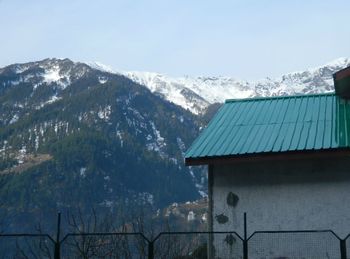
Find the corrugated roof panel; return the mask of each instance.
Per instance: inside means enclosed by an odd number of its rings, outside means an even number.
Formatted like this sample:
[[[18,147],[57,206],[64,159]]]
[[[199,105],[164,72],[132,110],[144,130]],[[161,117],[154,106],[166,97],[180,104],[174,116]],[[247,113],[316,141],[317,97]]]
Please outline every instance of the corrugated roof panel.
[[[323,147],[324,149],[328,149],[332,147],[332,125],[331,121],[326,120],[325,122],[324,131]]]
[[[297,149],[299,141],[300,141],[300,137],[302,129],[302,122],[304,118],[305,114],[305,113],[302,108],[307,106],[307,102],[302,98],[298,97],[296,100],[296,109],[294,109],[293,114],[294,115],[292,120],[294,123],[293,127],[293,131],[290,132],[288,142],[285,142],[283,146],[283,151],[293,150],[293,151]]]
[[[295,98],[295,103],[294,105],[295,109],[294,109],[290,112],[289,121],[286,122],[291,122],[295,123],[297,122],[300,115],[301,115],[300,112],[300,107],[302,103],[302,98]]]
[[[292,139],[296,137],[294,133],[295,132],[296,124],[297,123],[288,123],[287,126],[287,131],[285,135],[284,139],[282,143],[281,150],[282,152],[290,150],[290,146],[291,146]]]
[[[215,125],[215,130],[213,130],[211,135],[210,136],[214,137],[220,141],[220,138],[225,138],[226,133],[231,127],[232,122],[235,115],[237,115],[231,110],[233,109],[225,109],[223,112],[225,116],[220,118],[218,121],[217,125]],[[211,152],[216,144],[218,142],[213,142],[205,141],[205,145],[201,145],[202,150],[201,153],[207,154]],[[226,121],[227,119],[227,123],[225,125],[223,119],[224,117]],[[208,139],[210,138],[209,136]]]
[[[276,139],[272,150],[273,152],[277,152],[281,151],[282,145],[283,142],[286,136],[286,134],[288,130],[289,125],[287,124],[281,124],[281,127],[279,131]]]
[[[313,98],[312,116],[311,120],[314,121],[318,121],[320,110],[320,98],[315,98],[315,95]]]
[[[311,126],[311,122],[309,121],[305,121],[303,124],[302,133],[301,131],[300,139],[298,145],[297,150],[304,150],[306,149],[309,133]]]
[[[212,141],[205,140],[204,142],[203,140],[203,145],[201,147],[201,154],[209,154],[215,144],[216,143],[210,142]],[[223,127],[217,127],[215,133],[216,134],[212,134],[212,137],[218,138],[218,136],[222,136],[225,128]]]
[[[289,109],[288,107],[296,107],[296,98],[290,98],[288,101],[288,105],[286,112],[284,114],[283,123],[287,123],[294,122],[293,119],[294,115],[298,113],[298,109]]]
[[[268,125],[264,124],[259,124],[258,126],[260,127],[259,130],[256,135],[253,142],[251,144],[246,152],[249,153],[255,153],[259,151],[257,150],[261,150],[260,146],[264,145],[265,133],[267,129]]]
[[[327,96],[325,102],[325,108],[324,112],[325,116],[324,118],[325,122],[324,127],[323,148],[326,149],[331,148],[332,139],[331,137],[332,131],[332,127],[331,123],[333,110],[333,102],[334,98],[331,96]]]
[[[210,122],[207,127],[203,130],[201,134],[192,146],[196,145],[196,150],[191,151],[197,155],[197,157],[211,140],[214,136],[212,135],[216,134],[217,128],[218,128],[223,124],[225,123],[226,117],[226,111],[231,107],[223,105],[218,112]],[[194,154],[190,154],[191,156]]]
[[[237,125],[243,125],[243,121],[246,119],[246,115],[247,117],[250,111],[251,113],[251,107],[253,106],[253,102],[243,102],[241,107],[242,111],[241,111],[243,116],[240,116],[238,120],[234,122],[236,126]],[[234,105],[233,104],[232,108],[236,109],[236,106]]]
[[[236,113],[237,112],[235,111],[239,109],[233,109],[235,107],[231,107],[231,109],[229,112],[235,117],[230,118],[228,122],[228,124],[225,130],[221,136],[218,136],[218,142],[214,144],[216,154],[220,154],[220,155],[224,154],[226,149],[230,144],[227,140],[232,140],[234,137],[233,133],[234,134],[238,132],[241,126],[236,123],[236,122],[240,120],[240,118],[244,117],[244,111],[249,107],[245,104],[242,104],[241,110],[240,111]]]
[[[274,110],[271,115],[271,118],[269,122],[270,123],[272,124],[277,123],[277,118],[278,120],[279,115],[281,112],[281,108],[283,101],[284,100],[276,100],[274,103]]]
[[[290,145],[289,150],[293,151],[297,150],[297,149],[299,145],[302,132],[304,124],[299,122],[297,122],[295,126],[294,132],[291,141]]]
[[[232,143],[232,141],[228,147],[227,146],[223,154],[225,155],[236,154],[240,154],[242,149],[242,146],[247,142],[248,138],[249,135],[253,128],[252,126],[248,125],[242,125],[241,128],[241,130],[238,135],[238,140],[235,141],[235,143]]]
[[[319,106],[318,120],[320,121],[324,121],[326,118],[326,113],[327,99],[325,98],[323,99],[321,99]]]
[[[317,132],[315,138],[315,140],[314,149],[318,150],[324,147],[324,143],[323,143],[325,127],[325,121],[323,120],[319,120],[317,123]]]
[[[347,140],[347,136],[346,132],[347,128],[347,124],[345,123],[340,123],[346,119],[345,113],[344,104],[343,100],[339,100],[337,108],[338,106],[337,116],[338,114],[337,122],[338,130],[339,131],[335,132],[339,134],[339,140],[338,138],[339,144],[339,146],[342,147],[346,146]]]
[[[276,122],[277,117],[279,113],[278,108],[278,102],[270,100],[267,101],[268,102],[269,104],[269,108],[270,106],[269,113],[265,118],[266,118],[265,123],[270,124],[272,124]]]
[[[287,111],[289,104],[290,104],[289,99],[281,99],[281,101],[278,107],[279,111],[279,113],[276,119],[276,123],[283,124],[285,118],[287,113]]]
[[[256,121],[257,126],[258,125],[267,124],[267,123],[271,118],[271,114],[274,109],[273,106],[274,106],[272,102],[272,105],[271,102],[267,101],[265,105],[262,105],[262,107],[260,111],[260,117],[259,115]]]
[[[244,144],[239,152],[240,154],[244,154],[249,152],[248,151],[253,143],[259,142],[259,140],[257,138],[259,134],[261,131],[261,125],[255,125],[251,127],[253,128],[252,129],[249,134],[247,138],[247,140]],[[254,151],[255,150],[251,151],[254,152]]]
[[[301,100],[301,105],[300,105],[298,113],[299,113],[298,122],[302,122],[306,121],[306,114],[308,110],[307,109],[309,101],[308,99],[304,98],[300,98]]]
[[[248,123],[250,125],[258,125],[259,123],[258,124],[259,117],[264,117],[264,113],[263,115],[262,111],[264,108],[264,106],[269,106],[268,103],[266,103],[258,102],[255,108],[255,111],[252,116]]]
[[[228,138],[221,136],[215,144],[214,143],[213,150],[207,155],[212,155],[212,156],[220,154],[221,155],[223,154],[225,149],[230,145],[230,142],[228,142],[228,139],[234,140],[233,139],[230,135]],[[226,135],[230,134],[230,132],[238,132],[241,127],[239,126],[234,126],[231,128],[227,127],[227,131]]]
[[[317,121],[311,121],[310,124],[311,124],[309,129],[307,138],[306,145],[305,149],[310,150],[312,150],[315,144],[315,139],[317,131]]]
[[[306,98],[307,104],[305,109],[304,122],[310,122],[312,120],[313,106],[313,99],[312,97],[307,99]]]
[[[210,157],[242,155],[246,154],[280,152],[331,149],[350,147],[350,102],[341,99],[334,94],[321,94],[319,95],[310,95],[272,98],[263,98],[236,100],[228,100],[218,112],[192,145],[186,154],[186,159]]]
[[[345,109],[347,108],[345,107],[349,105],[349,101],[347,100],[345,100],[344,108],[345,116],[345,123],[343,124],[346,124],[346,131],[345,131],[347,135],[347,141],[346,146],[349,146],[350,142],[350,123],[349,125],[350,119],[350,111],[349,109]]]
[[[266,124],[266,128],[261,138],[261,140],[257,147],[256,148],[255,153],[265,152],[264,151],[266,150],[268,143],[271,138],[271,133],[273,130],[274,125],[272,124]],[[252,153],[254,152],[252,151],[251,151]]]
[[[273,123],[273,129],[272,127],[271,132],[268,137],[269,137],[269,139],[266,146],[265,150],[261,152],[271,152],[273,148],[277,138],[278,137],[281,126],[281,124]]]
[[[325,109],[325,120],[329,121],[332,120],[333,114],[335,113],[334,106],[335,99],[334,96],[326,96],[325,101],[326,106]]]
[[[332,106],[331,123],[332,132],[331,137],[331,148],[337,148],[338,146],[339,141],[338,140],[338,135],[336,132],[338,128],[336,121],[337,121],[337,114],[338,98],[334,98],[333,101]]]
[[[243,113],[242,120],[239,121],[238,125],[244,125],[244,126],[248,125],[252,125],[251,120],[253,116],[256,111],[257,102],[249,102],[247,103],[247,107],[246,109]]]
[[[223,155],[229,153],[229,148],[234,149],[242,135],[244,134],[245,128],[244,126],[237,126],[236,129],[236,131],[232,131],[230,136],[229,137],[231,138],[228,138],[217,153],[219,155]]]

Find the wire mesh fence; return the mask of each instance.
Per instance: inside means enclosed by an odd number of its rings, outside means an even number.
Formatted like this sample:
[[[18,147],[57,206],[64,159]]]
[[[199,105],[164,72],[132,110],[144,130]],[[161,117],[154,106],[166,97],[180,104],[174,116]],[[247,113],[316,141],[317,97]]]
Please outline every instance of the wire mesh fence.
[[[248,239],[248,257],[253,259],[268,258],[297,258],[301,259],[306,258],[328,258],[337,259],[341,258],[341,254],[338,236],[335,236],[333,232],[329,231],[293,231],[287,232],[267,231],[265,232],[256,232]]]
[[[154,258],[159,258],[163,259],[167,258],[171,259],[172,258],[176,259],[185,258],[193,258],[194,256],[204,258],[206,258],[208,241],[208,234],[196,233],[161,233],[158,238],[154,242]]]
[[[143,236],[137,233],[88,233],[86,234],[68,234],[61,242],[61,258],[121,258],[140,259],[147,258],[148,254],[148,242]]]
[[[248,237],[247,232],[246,216],[245,215],[244,233],[243,237],[235,232],[161,232],[157,236],[147,237],[142,232],[86,233],[82,232],[76,233],[69,233],[60,238],[60,215],[58,219],[56,238],[46,234],[0,234],[0,259],[23,258],[29,259],[34,258],[51,258],[55,259],[72,258],[100,258],[177,259],[202,259],[207,258],[260,259],[264,258],[279,259],[301,259],[305,258],[316,259],[334,259],[338,258],[345,259],[350,255],[350,234],[344,239],[340,238],[337,234],[330,230],[272,231],[256,231]]]
[[[325,258],[329,259],[348,258],[350,243],[350,237],[341,240],[333,231],[327,230],[323,231],[261,231],[255,232],[248,238],[243,238],[234,232],[164,232],[152,239],[148,239],[141,233],[90,233],[68,234],[58,242],[45,235],[24,235],[19,234],[15,236],[0,234],[0,258],[63,258],[105,258],[176,259],[231,258],[238,259],[245,258],[259,259],[263,258],[280,259],[296,259],[309,258],[314,259]],[[244,248],[245,241],[248,249],[245,255]],[[57,244],[60,251],[59,255],[56,254]]]
[[[243,240],[237,233],[231,232],[233,233],[222,233],[218,234],[218,233],[212,235],[212,251],[211,256],[217,258],[243,258]]]

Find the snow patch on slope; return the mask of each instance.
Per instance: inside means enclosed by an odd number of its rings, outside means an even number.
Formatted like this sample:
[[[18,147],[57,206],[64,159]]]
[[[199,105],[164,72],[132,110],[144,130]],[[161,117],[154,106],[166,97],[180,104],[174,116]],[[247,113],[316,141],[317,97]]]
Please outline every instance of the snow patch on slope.
[[[107,105],[106,107],[102,108],[100,108],[97,114],[100,119],[106,121],[107,123],[110,119],[111,111],[111,105]]]
[[[47,73],[43,74],[44,82],[49,84],[53,82],[59,81],[62,77],[59,73],[60,71],[58,66],[56,66],[51,69],[46,71],[46,72]]]
[[[162,150],[165,148],[166,144],[165,139],[161,136],[160,132],[156,127],[153,121],[150,121],[150,124],[152,128],[153,133],[153,137],[149,134],[146,138],[147,142],[146,146],[149,151],[154,151],[158,153],[162,158],[166,158],[167,156],[165,152]]]
[[[61,88],[63,90],[68,86],[70,85],[70,81],[69,76],[67,73],[61,73],[60,68],[58,65],[55,65],[49,68],[45,68],[45,73],[41,76],[43,76],[43,82],[49,84],[53,83],[57,83]]]
[[[105,84],[108,80],[108,78],[106,77],[98,77],[99,83],[101,84]]]
[[[11,119],[9,122],[9,124],[12,124],[18,121],[19,117],[18,114],[15,114]]]

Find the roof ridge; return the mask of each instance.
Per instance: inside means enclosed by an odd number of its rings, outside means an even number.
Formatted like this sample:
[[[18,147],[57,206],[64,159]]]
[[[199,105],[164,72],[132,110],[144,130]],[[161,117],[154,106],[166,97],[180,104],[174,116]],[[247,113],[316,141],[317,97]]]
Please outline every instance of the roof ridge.
[[[304,94],[290,95],[278,96],[260,97],[245,98],[239,99],[227,99],[226,98],[225,103],[238,102],[244,102],[261,100],[280,99],[299,98],[303,98],[321,96],[332,96],[336,95],[335,92],[326,92],[328,93],[310,94]]]

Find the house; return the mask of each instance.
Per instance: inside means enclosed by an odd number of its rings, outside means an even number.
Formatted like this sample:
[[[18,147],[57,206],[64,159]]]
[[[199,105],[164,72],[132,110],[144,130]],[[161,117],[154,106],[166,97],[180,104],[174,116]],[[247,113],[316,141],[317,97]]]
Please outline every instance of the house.
[[[209,231],[235,231],[243,235],[243,213],[247,212],[248,234],[261,230],[276,230],[331,229],[343,239],[350,231],[350,67],[334,74],[335,93],[231,100],[227,100],[186,153],[185,159],[186,165],[208,165],[209,220]],[[220,253],[220,244],[227,243],[227,236],[215,237],[213,241],[216,253]]]

